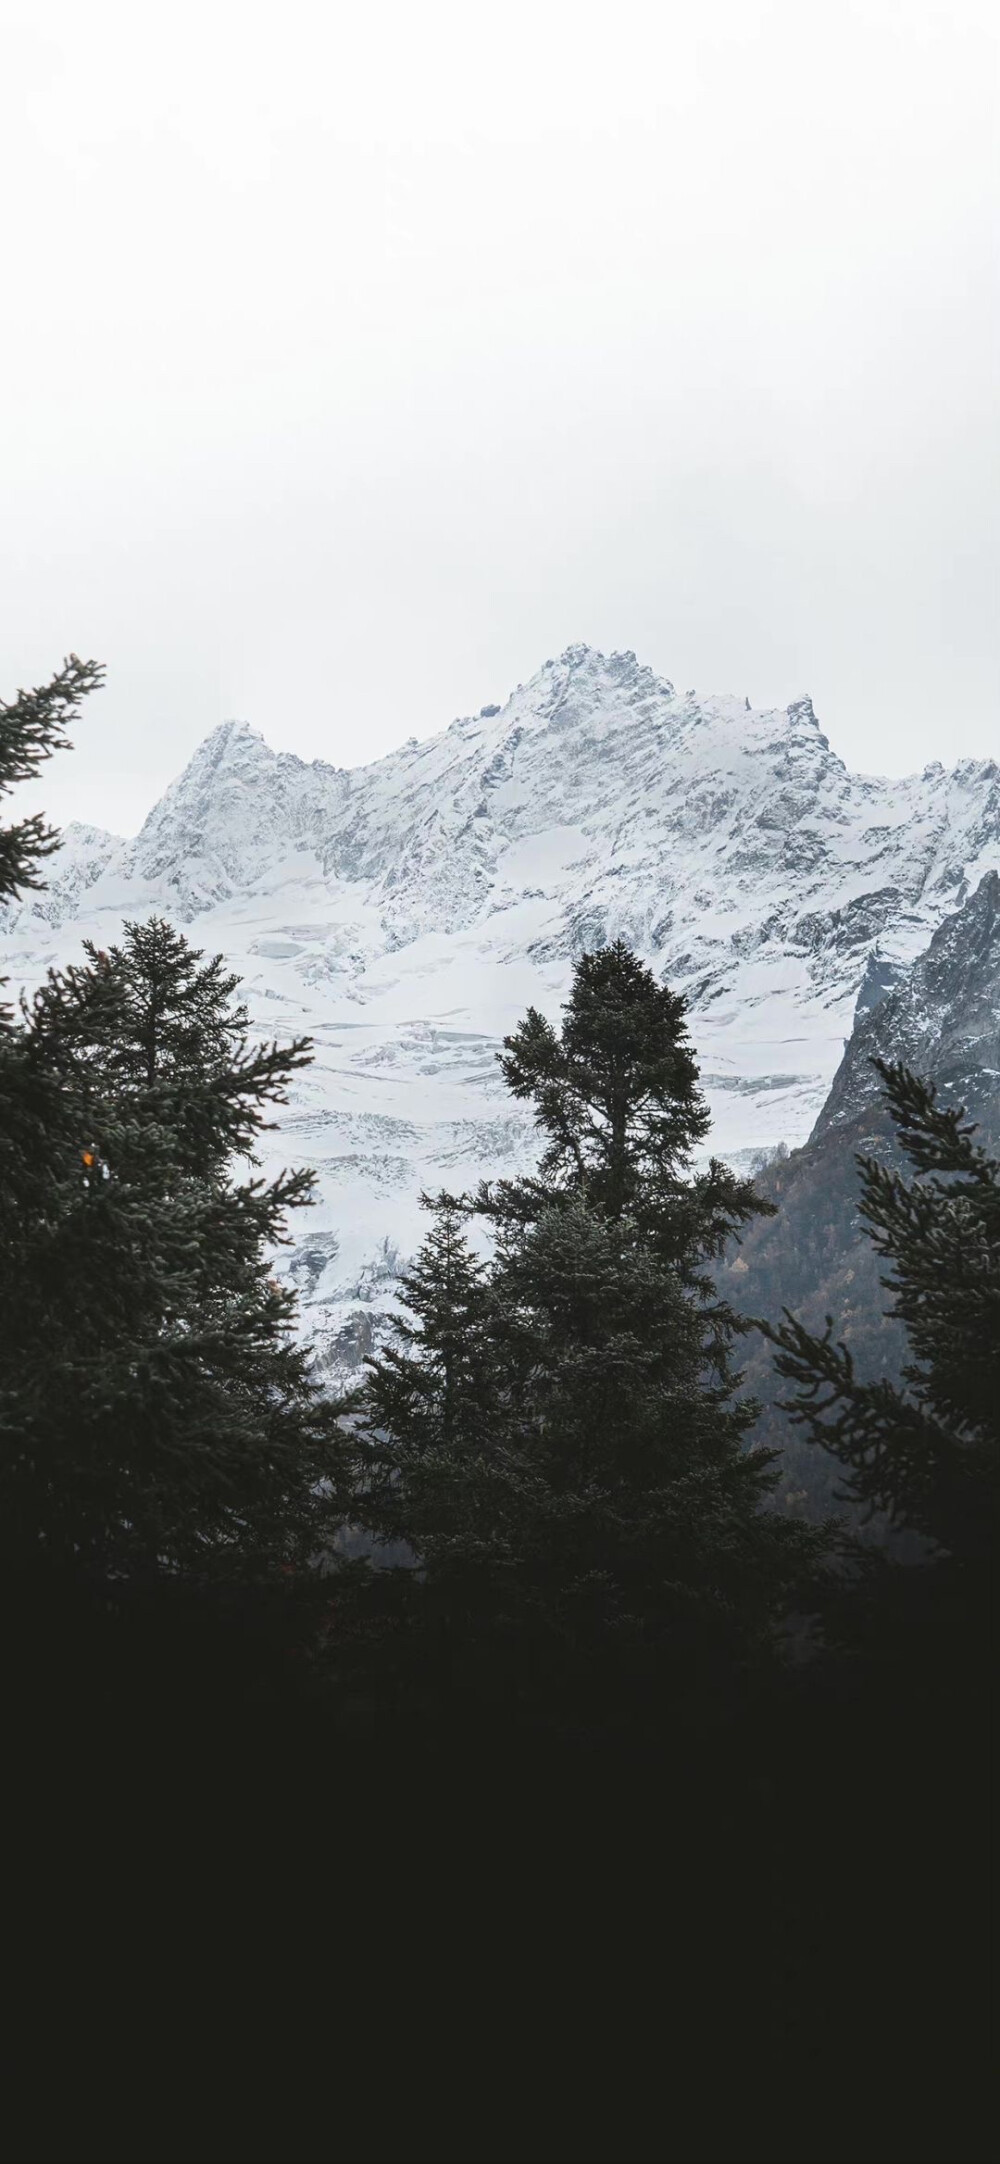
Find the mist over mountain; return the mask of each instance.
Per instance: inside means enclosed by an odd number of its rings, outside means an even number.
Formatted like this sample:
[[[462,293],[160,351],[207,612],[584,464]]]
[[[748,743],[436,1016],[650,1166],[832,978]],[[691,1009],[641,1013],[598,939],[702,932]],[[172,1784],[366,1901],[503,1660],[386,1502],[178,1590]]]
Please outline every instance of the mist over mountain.
[[[920,1013],[947,1034],[939,986],[954,979],[972,931],[953,929],[919,976],[919,957],[945,924],[976,926],[1000,871],[1000,770],[991,759],[932,766],[902,781],[850,773],[832,749],[806,696],[782,710],[754,711],[745,698],[680,692],[626,652],[607,657],[581,644],[551,660],[506,699],[371,764],[346,770],[274,751],[243,722],[216,728],[131,839],[70,825],[44,891],[5,913],[0,945],[4,973],[26,985],[77,953],[85,935],[107,947],[125,918],[163,913],[239,971],[255,1029],[278,1038],[308,1030],[317,1052],[269,1146],[269,1161],[308,1161],[320,1174],[321,1200],[298,1247],[282,1260],[302,1293],[306,1324],[332,1365],[356,1357],[391,1300],[398,1261],[420,1237],[420,1188],[463,1187],[532,1161],[536,1145],[531,1123],[503,1088],[494,1053],[530,1002],[555,1016],[579,953],[621,935],[670,985],[685,991],[714,1121],[711,1148],[740,1166],[780,1144],[816,1149],[827,1125],[845,1136],[864,1112],[868,1050],[890,1033],[921,1050]],[[990,1031],[971,990],[952,993],[954,1044],[986,1044]]]

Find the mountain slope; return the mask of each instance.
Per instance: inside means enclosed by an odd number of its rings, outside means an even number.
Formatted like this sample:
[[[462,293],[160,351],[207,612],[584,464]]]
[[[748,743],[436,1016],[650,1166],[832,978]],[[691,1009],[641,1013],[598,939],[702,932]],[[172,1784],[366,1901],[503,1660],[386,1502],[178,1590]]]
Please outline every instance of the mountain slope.
[[[580,645],[549,662],[503,705],[454,722],[441,735],[350,771],[272,751],[247,725],[226,723],[208,738],[130,842],[78,830],[54,866],[50,890],[6,915],[0,969],[26,982],[77,951],[85,933],[107,946],[123,917],[163,911],[241,971],[254,1024],[267,1034],[309,1030],[317,1040],[316,1066],[300,1083],[273,1149],[318,1166],[323,1201],[290,1265],[302,1286],[309,1317],[331,1347],[356,1345],[391,1294],[396,1254],[420,1235],[419,1187],[465,1184],[531,1158],[534,1132],[499,1083],[494,1051],[530,1002],[556,1013],[576,954],[620,933],[688,997],[715,1123],[713,1146],[739,1163],[776,1142],[801,1143],[821,1110],[863,985],[883,991],[1000,857],[1000,772],[986,760],[896,781],[851,775],[829,746],[807,698],[782,711],[752,711],[745,700],[680,694],[627,653],[606,657]]]
[[[764,1171],[757,1184],[778,1207],[778,1217],[756,1224],[720,1274],[726,1291],[742,1313],[776,1319],[786,1306],[816,1332],[832,1314],[837,1335],[849,1344],[861,1374],[898,1378],[907,1350],[901,1326],[884,1318],[889,1299],[880,1282],[884,1269],[859,1222],[856,1152],[901,1164],[873,1060],[899,1059],[937,1084],[946,1102],[963,1105],[988,1147],[1000,1149],[1000,875],[990,872],[960,910],[943,922],[925,950],[878,1003],[860,1013],[824,1106],[806,1145]],[[750,1338],[746,1368],[747,1382],[766,1402],[761,1439],[783,1446],[785,1500],[828,1508],[838,1476],[832,1462],[796,1437],[774,1405],[779,1392],[765,1341]]]
[[[945,919],[916,963],[857,1021],[812,1136],[813,1144],[865,1118],[878,1100],[879,1084],[872,1060],[900,1060],[919,1073],[930,1074],[951,1098],[965,1103],[971,1114],[991,1127],[996,1117],[1000,1084],[1000,874],[989,872],[960,911]]]

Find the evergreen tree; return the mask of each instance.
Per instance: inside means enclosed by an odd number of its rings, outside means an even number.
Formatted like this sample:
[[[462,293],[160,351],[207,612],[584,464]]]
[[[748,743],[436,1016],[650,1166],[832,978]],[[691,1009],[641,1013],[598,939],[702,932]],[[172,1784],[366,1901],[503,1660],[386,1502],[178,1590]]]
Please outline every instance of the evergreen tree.
[[[337,1460],[334,1417],[310,1378],[306,1354],[290,1336],[294,1298],[274,1281],[270,1256],[289,1210],[309,1200],[312,1174],[232,1178],[233,1153],[251,1160],[265,1105],[283,1101],[287,1079],[308,1059],[308,1042],[252,1049],[220,959],[206,963],[169,924],[126,925],[123,943],[49,979],[23,1014],[19,1051],[45,1115],[44,1179],[33,1191],[25,1178],[20,1222],[6,1255],[8,1329],[0,1355],[0,1432],[5,1444],[2,1480],[6,1540],[22,1558],[37,1551],[100,1580],[167,1574],[257,1576],[303,1563],[318,1548],[328,1521]]]
[[[233,1001],[241,980],[227,971],[221,954],[208,960],[165,920],[153,917],[143,923],[126,923],[124,944],[104,951],[85,941],[86,963],[51,977],[34,998],[31,1020],[36,1037],[50,1045],[53,1059],[65,1054],[77,1087],[91,1089],[99,1101],[142,1107],[145,1120],[156,1118],[170,1131],[173,1160],[189,1174],[207,1177],[226,1168],[231,1155],[251,1160],[264,1104],[281,1101],[289,1074],[310,1061],[309,1040],[301,1039],[284,1048],[249,1044],[247,1009]]]
[[[697,1069],[684,1022],[684,1000],[658,983],[622,941],[579,960],[560,1033],[534,1008],[506,1044],[500,1067],[514,1096],[534,1102],[536,1123],[547,1141],[536,1179],[505,1185],[501,1216],[529,1214],[553,1192],[583,1193],[611,1221],[638,1210],[647,1196],[654,1209],[665,1180],[676,1192],[678,1172],[709,1128],[709,1114],[697,1091]],[[755,1210],[745,1182],[740,1205],[744,1218]],[[729,1205],[736,1204],[736,1186],[727,1189]]]
[[[362,1512],[386,1541],[404,1541],[422,1552],[441,1552],[460,1535],[466,1520],[465,1491],[480,1480],[496,1436],[497,1395],[485,1266],[474,1256],[464,1232],[466,1214],[459,1200],[443,1191],[437,1198],[422,1196],[423,1207],[433,1212],[434,1223],[411,1268],[400,1278],[399,1293],[406,1312],[394,1320],[394,1338],[372,1369],[365,1396]]]
[[[11,703],[0,700],[0,800],[18,785],[34,779],[39,767],[58,750],[69,746],[68,729],[78,716],[84,699],[101,684],[104,672],[101,664],[70,655],[49,684],[19,692]],[[16,1230],[22,1210],[44,1175],[46,1110],[37,1093],[36,1079],[25,1066],[22,1041],[9,1006],[0,1002],[0,1234],[9,1239]],[[37,813],[0,827],[0,910],[42,884],[43,864],[58,846],[59,834]]]
[[[8,1005],[0,1004],[0,1268],[5,1256],[15,1279],[17,1244],[26,1213],[45,1204],[46,1189],[53,1173],[50,1127],[61,1120],[60,1093],[46,1086],[26,1057],[24,1038]],[[33,778],[39,766],[57,750],[68,746],[68,726],[78,716],[83,699],[102,683],[103,666],[71,655],[50,683],[29,692],[19,691],[13,702],[0,701],[0,799],[15,786]],[[38,813],[0,827],[0,906],[16,901],[25,890],[41,886],[41,866],[58,845],[58,835]]]
[[[41,1071],[28,1054],[24,1032],[8,1006],[0,1006],[0,1284],[4,1329],[0,1337],[0,1364],[6,1371],[7,1390],[0,1387],[0,1460],[5,1475],[22,1454],[21,1422],[10,1392],[20,1355],[19,1332],[27,1328],[29,1344],[35,1333],[35,1318],[22,1315],[18,1304],[24,1282],[24,1261],[33,1225],[51,1224],[56,1213],[70,1135],[74,1129],[58,1079]],[[68,743],[67,730],[83,700],[102,681],[102,667],[71,655],[51,682],[0,704],[0,796],[31,778],[46,759]],[[0,904],[16,901],[24,890],[40,886],[42,864],[58,845],[58,835],[36,814],[0,827]],[[7,1562],[32,1563],[38,1555],[38,1538],[19,1546],[9,1490],[0,1514],[0,1535]]]
[[[376,1361],[366,1400],[366,1425],[382,1474],[367,1499],[369,1522],[411,1542],[423,1562],[427,1586],[468,1609],[492,1607],[521,1638],[557,1659],[639,1676],[649,1658],[691,1673],[703,1659],[738,1662],[770,1643],[776,1620],[817,1557],[818,1537],[762,1508],[774,1481],[772,1455],[745,1447],[756,1407],[736,1397],[732,1352],[738,1322],[714,1290],[708,1267],[726,1239],[761,1208],[751,1188],[718,1162],[693,1175],[689,1159],[708,1126],[680,998],[663,988],[621,942],[580,960],[560,1033],[533,1009],[505,1046],[502,1071],[515,1094],[532,1102],[545,1145],[537,1174],[482,1188],[472,1205],[494,1232],[495,1252],[485,1278],[456,1247],[457,1206],[449,1197],[437,1203],[439,1223],[406,1292],[418,1315],[404,1351]],[[450,1285],[474,1286],[474,1353],[445,1425],[447,1350],[470,1300],[441,1300],[443,1242],[448,1246]],[[434,1432],[434,1505],[430,1508],[423,1435]]]
[[[783,1326],[769,1329],[779,1372],[797,1392],[787,1408],[811,1441],[829,1451],[843,1468],[842,1495],[922,1537],[937,1559],[937,1574],[983,1594],[996,1538],[997,1475],[1000,1462],[1000,1165],[977,1144],[961,1110],[940,1105],[934,1088],[898,1064],[877,1063],[898,1140],[916,1178],[909,1179],[877,1160],[860,1156],[861,1214],[876,1251],[891,1267],[882,1284],[893,1297],[892,1313],[903,1322],[912,1356],[901,1388],[886,1380],[861,1381],[848,1348],[834,1339],[832,1317],[822,1337],[809,1333],[788,1311]]]
[[[67,728],[77,718],[82,700],[101,684],[104,672],[102,665],[70,655],[61,669],[47,685],[18,692],[13,702],[0,701],[0,797],[35,775],[39,764],[68,744]],[[38,813],[0,828],[0,904],[43,884],[42,868],[47,857],[58,847],[59,836]]]

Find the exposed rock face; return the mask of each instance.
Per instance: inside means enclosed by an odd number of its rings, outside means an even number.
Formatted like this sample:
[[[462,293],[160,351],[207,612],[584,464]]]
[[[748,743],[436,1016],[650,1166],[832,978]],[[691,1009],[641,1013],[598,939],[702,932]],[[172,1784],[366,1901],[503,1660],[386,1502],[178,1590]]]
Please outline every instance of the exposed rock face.
[[[860,1014],[812,1136],[813,1142],[862,1118],[878,1097],[879,1079],[872,1060],[900,1060],[919,1073],[931,1074],[953,1099],[964,1101],[978,1117],[991,1118],[1000,1084],[1000,874],[988,872],[963,908],[940,924],[927,949],[881,1000]]]
[[[899,1162],[891,1123],[883,1107],[874,1059],[899,1060],[937,1084],[945,1101],[964,1106],[988,1148],[1000,1149],[1000,875],[988,872],[963,907],[940,925],[926,949],[876,1004],[860,1014],[808,1143],[762,1172],[757,1185],[778,1207],[779,1216],[755,1226],[721,1272],[725,1289],[743,1313],[776,1319],[787,1306],[814,1330],[821,1330],[829,1313],[863,1375],[898,1377],[907,1353],[901,1326],[884,1318],[889,1299],[880,1282],[884,1266],[875,1255],[858,1217],[857,1152]],[[794,1504],[829,1507],[837,1475],[831,1460],[799,1440],[773,1406],[779,1393],[764,1340],[749,1339],[747,1382],[764,1400],[763,1438],[784,1448],[784,1498]]]
[[[391,1258],[420,1236],[419,1188],[461,1187],[532,1160],[532,1123],[502,1089],[494,1052],[530,1001],[555,1016],[578,952],[621,934],[688,999],[715,1123],[712,1147],[740,1164],[780,1142],[802,1144],[823,1106],[858,1004],[890,999],[899,975],[1000,859],[1000,770],[983,760],[898,781],[851,775],[830,747],[807,698],[781,711],[751,711],[744,699],[681,694],[628,653],[608,656],[574,645],[498,707],[456,721],[439,736],[350,771],[273,752],[247,725],[228,722],[210,736],[131,841],[71,828],[47,892],[6,913],[0,972],[29,983],[91,935],[107,947],[124,917],[164,912],[240,971],[254,1024],[265,1034],[313,1033],[317,1063],[299,1082],[271,1154],[317,1166],[323,1201],[291,1257],[310,1325],[328,1348],[360,1340],[358,1310],[375,1320],[393,1303]]]

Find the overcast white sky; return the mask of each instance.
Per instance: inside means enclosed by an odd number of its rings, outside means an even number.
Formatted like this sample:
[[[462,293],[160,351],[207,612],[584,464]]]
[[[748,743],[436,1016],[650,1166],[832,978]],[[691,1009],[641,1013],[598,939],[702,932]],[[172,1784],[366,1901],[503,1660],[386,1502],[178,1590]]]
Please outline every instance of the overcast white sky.
[[[998,14],[989,0],[664,0],[653,5],[351,0],[127,0],[0,0],[2,335],[0,339],[0,692],[47,676],[69,648],[107,660],[110,681],[41,792],[50,812],[131,830],[211,726],[238,714],[284,748],[354,764],[505,694],[571,640],[631,649],[674,682],[780,704],[808,689],[836,748],[854,764],[893,771],[998,749]]]

